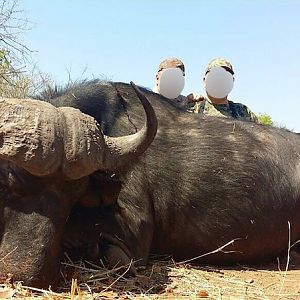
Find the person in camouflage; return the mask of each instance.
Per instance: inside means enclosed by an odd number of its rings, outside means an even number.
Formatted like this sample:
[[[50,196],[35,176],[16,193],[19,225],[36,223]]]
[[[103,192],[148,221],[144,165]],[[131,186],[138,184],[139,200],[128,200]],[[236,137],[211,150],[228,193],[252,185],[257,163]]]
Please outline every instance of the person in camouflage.
[[[159,67],[158,65],[158,70],[155,76],[155,85],[152,91],[156,93],[160,94],[159,88],[159,84],[162,71],[169,68],[179,68],[182,72],[185,77],[185,67],[183,62],[179,59],[174,57],[169,57],[171,58],[167,58],[160,62]],[[191,106],[188,102],[187,98],[183,95],[179,95],[177,98],[173,99],[173,104],[178,107],[183,108],[187,108],[185,107]]]
[[[201,113],[206,115],[210,115],[222,117],[230,117],[241,120],[256,122],[258,122],[257,116],[245,105],[240,103],[236,103],[227,99],[227,96],[223,98],[215,98],[211,96],[207,93],[207,97],[194,93],[192,93],[187,96],[188,101],[190,104],[187,110],[193,113]],[[217,67],[221,67],[233,75],[234,73],[232,65],[229,61],[223,58],[216,58],[211,61],[206,68],[205,72],[204,83],[206,79],[206,76],[212,68]]]

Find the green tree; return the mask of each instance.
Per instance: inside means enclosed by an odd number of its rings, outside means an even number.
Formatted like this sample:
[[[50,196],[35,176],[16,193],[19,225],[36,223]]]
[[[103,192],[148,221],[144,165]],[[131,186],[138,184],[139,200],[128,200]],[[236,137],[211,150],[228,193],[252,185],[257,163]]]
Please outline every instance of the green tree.
[[[24,32],[30,30],[29,21],[24,17],[24,13],[18,6],[18,0],[1,0],[0,7],[0,97],[5,97],[24,98],[36,93],[40,90],[44,88],[45,84],[49,83],[50,77],[40,72],[36,65],[33,65],[31,58],[31,51],[27,46],[22,43],[20,38]]]
[[[274,125],[272,124],[274,124],[272,119],[270,115],[264,113],[262,114],[258,114],[258,119],[260,123],[265,125],[272,126]]]
[[[0,7],[0,97],[15,97],[22,98],[27,96],[29,92],[29,83],[30,81],[28,77],[25,73],[26,64],[28,61],[30,51],[24,44],[20,42],[20,36],[25,31],[29,29],[28,22],[24,17],[23,11],[18,8],[18,0],[2,0]]]
[[[5,49],[0,49],[0,97],[17,98],[24,98],[28,96],[30,89],[30,84],[31,80],[26,74],[18,71],[14,67],[12,63],[9,59],[7,53]]]

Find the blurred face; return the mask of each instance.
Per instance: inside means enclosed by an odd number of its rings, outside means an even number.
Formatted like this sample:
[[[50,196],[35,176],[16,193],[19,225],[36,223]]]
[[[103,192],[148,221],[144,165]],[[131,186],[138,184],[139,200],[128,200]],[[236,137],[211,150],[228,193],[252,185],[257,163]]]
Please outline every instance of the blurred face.
[[[222,99],[227,99],[227,97],[231,91],[233,87],[234,79],[233,74],[223,67],[214,67],[205,75],[204,80],[204,85],[207,95],[211,97],[209,98]]]
[[[157,91],[166,98],[173,99],[177,98],[181,93],[184,87],[185,83],[185,75],[181,68],[168,68],[162,70],[157,73],[156,78]]]

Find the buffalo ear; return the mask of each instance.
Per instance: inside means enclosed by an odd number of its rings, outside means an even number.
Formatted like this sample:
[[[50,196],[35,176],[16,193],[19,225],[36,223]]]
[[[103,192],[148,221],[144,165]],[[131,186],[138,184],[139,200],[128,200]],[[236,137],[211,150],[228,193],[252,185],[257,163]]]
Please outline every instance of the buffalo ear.
[[[110,206],[116,204],[120,192],[122,187],[122,182],[115,176],[113,177],[108,174],[103,173],[99,172],[96,172],[89,176],[89,184],[88,191],[84,197],[79,201],[83,206],[90,207],[94,207],[103,205],[104,206]]]

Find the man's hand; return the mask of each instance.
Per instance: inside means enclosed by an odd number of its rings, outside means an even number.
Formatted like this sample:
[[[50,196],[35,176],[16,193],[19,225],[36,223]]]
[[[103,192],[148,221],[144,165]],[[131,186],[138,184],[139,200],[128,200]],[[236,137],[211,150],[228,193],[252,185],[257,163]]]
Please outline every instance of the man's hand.
[[[206,98],[202,95],[197,93],[190,93],[187,97],[188,103],[199,102],[206,100],[204,99]]]

